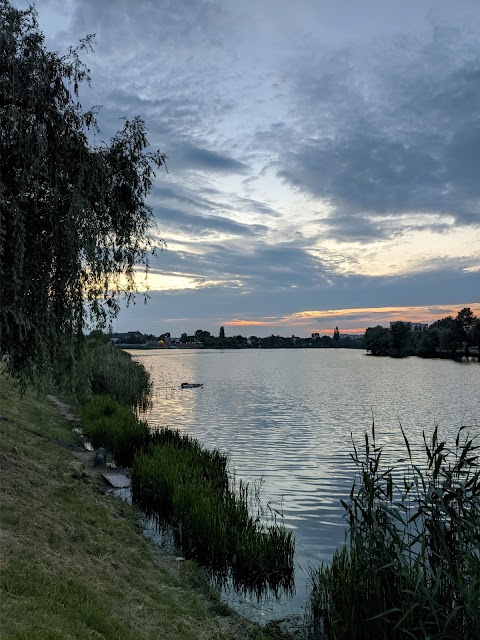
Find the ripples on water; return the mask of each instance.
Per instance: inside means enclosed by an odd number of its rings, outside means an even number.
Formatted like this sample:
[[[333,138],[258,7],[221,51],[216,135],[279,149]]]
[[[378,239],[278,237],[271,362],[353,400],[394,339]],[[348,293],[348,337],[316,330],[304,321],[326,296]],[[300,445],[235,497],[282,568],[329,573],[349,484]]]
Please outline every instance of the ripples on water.
[[[468,425],[472,434],[480,434],[480,365],[474,362],[464,363],[442,360],[372,358],[357,350],[312,349],[308,350],[176,350],[131,352],[151,373],[154,384],[154,405],[148,416],[149,423],[187,432],[208,447],[229,453],[236,477],[249,481],[264,479],[262,495],[265,501],[273,499],[282,509],[284,525],[293,529],[296,540],[296,595],[289,603],[265,604],[260,614],[268,616],[302,609],[308,589],[308,568],[330,560],[333,553],[344,541],[345,528],[340,500],[348,498],[355,470],[349,455],[352,451],[351,432],[356,443],[362,444],[374,418],[378,444],[385,445],[385,460],[394,461],[406,454],[399,422],[409,439],[416,462],[423,464],[422,429],[429,439],[435,425],[439,424],[439,437],[453,445],[459,426]],[[179,390],[181,382],[201,382],[204,388]]]

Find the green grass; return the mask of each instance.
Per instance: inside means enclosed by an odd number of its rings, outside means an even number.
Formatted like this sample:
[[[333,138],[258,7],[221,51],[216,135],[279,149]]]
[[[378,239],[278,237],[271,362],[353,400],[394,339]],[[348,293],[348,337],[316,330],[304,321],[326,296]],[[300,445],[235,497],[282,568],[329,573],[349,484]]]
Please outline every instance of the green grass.
[[[219,603],[200,570],[190,561],[179,563],[145,540],[139,527],[138,512],[120,500],[104,494],[98,477],[90,466],[85,466],[84,453],[75,450],[76,436],[53,404],[28,391],[21,397],[9,378],[0,376],[1,486],[1,527],[0,634],[2,638],[34,639],[101,638],[113,640],[155,638],[184,640],[270,638],[269,631],[245,621]]]
[[[144,411],[149,407],[152,385],[150,375],[144,367],[133,359],[130,354],[109,344],[105,344],[98,340],[86,338],[86,352],[85,357],[90,364],[91,388],[93,394],[100,395],[109,395],[125,406],[137,411]]]
[[[293,586],[293,568],[294,542],[291,532],[273,522],[267,526],[257,514],[251,512],[253,494],[248,485],[241,483],[236,487],[232,485],[227,468],[229,459],[217,450],[206,450],[197,440],[164,428],[151,433],[147,424],[138,420],[133,413],[108,396],[94,396],[82,409],[82,429],[96,448],[102,446],[112,453],[116,463],[122,466],[132,466],[132,487],[134,501],[149,515],[155,517],[159,526],[172,528],[176,543],[188,557],[193,558],[211,571],[212,576],[221,581],[231,577],[235,586],[241,590],[256,592],[258,596],[268,589],[290,591]]]

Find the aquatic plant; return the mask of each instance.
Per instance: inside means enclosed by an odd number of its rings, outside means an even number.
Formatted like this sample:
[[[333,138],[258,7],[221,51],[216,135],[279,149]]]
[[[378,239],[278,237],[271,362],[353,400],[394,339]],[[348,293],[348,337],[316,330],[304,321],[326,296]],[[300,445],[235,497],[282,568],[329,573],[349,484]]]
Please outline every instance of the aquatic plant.
[[[152,386],[150,375],[143,365],[133,359],[130,354],[115,347],[110,344],[105,344],[98,340],[88,339],[87,357],[89,364],[92,393],[98,395],[109,395],[123,405],[135,411],[140,412],[144,411],[150,406]]]
[[[148,444],[150,436],[149,426],[146,422],[139,421],[133,413],[109,396],[95,396],[82,407],[82,426],[84,434],[89,438],[95,448],[104,447],[110,452],[118,465],[128,467],[132,466],[135,454]]]
[[[334,555],[331,566],[323,565],[311,573],[312,589],[309,601],[308,625],[313,638],[360,640],[374,638],[460,638],[470,640],[480,637],[480,473],[478,448],[473,439],[460,428],[453,449],[448,449],[445,442],[439,441],[436,427],[429,444],[424,433],[425,466],[423,470],[413,459],[409,442],[402,429],[407,455],[407,470],[401,483],[394,480],[394,467],[381,468],[382,448],[376,445],[374,424],[371,441],[366,434],[363,454],[354,446],[353,459],[358,469],[358,484],[353,484],[349,502],[342,501],[348,524],[346,545]]]
[[[148,515],[156,520],[159,529],[168,528],[172,530],[175,542],[189,558],[193,558],[209,569],[213,577],[220,583],[231,578],[235,588],[260,594],[267,589],[290,591],[293,587],[293,569],[294,541],[291,533],[273,520],[267,523],[259,510],[251,510],[252,503],[259,505],[258,491],[251,491],[250,485],[240,482],[236,485],[228,471],[228,457],[217,450],[206,450],[196,439],[165,428],[151,431],[146,423],[139,421],[133,413],[108,396],[94,396],[82,409],[83,432],[90,438],[94,447],[105,447],[113,456],[116,463],[122,466],[132,466],[132,487],[133,499]]]
[[[237,588],[261,594],[266,588],[290,590],[293,585],[293,565],[294,541],[291,532],[274,522],[266,523],[248,507],[251,497],[249,485],[242,482],[235,485],[228,473],[228,458],[216,450],[206,450],[196,440],[167,429],[163,429],[152,435],[152,441],[149,450],[136,456],[132,471],[132,488],[134,501],[151,516],[155,518],[159,528],[168,527],[173,529],[175,542],[180,546],[187,557],[193,558],[208,568],[213,576],[220,582],[230,577]]]

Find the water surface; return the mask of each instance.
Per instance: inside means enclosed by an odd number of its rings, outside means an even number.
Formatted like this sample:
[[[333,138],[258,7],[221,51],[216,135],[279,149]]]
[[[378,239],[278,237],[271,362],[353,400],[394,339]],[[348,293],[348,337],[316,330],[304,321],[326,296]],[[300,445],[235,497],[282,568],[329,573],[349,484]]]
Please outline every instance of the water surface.
[[[266,502],[272,499],[283,515],[283,523],[293,530],[296,540],[296,594],[292,599],[278,603],[269,601],[257,606],[259,618],[301,611],[308,591],[308,568],[331,559],[334,550],[343,543],[345,528],[340,500],[348,497],[354,475],[351,435],[360,444],[374,419],[378,443],[385,445],[386,457],[394,460],[405,453],[400,423],[413,446],[413,453],[419,462],[423,429],[429,437],[438,423],[439,434],[453,445],[459,426],[469,425],[472,433],[480,434],[480,364],[439,360],[373,358],[358,350],[331,349],[277,350],[192,350],[174,349],[132,353],[151,373],[154,384],[154,405],[148,417],[151,424],[175,428],[188,433],[210,448],[217,448],[229,454],[236,476],[249,481],[264,480],[262,495]],[[204,383],[201,389],[179,389],[182,382]]]

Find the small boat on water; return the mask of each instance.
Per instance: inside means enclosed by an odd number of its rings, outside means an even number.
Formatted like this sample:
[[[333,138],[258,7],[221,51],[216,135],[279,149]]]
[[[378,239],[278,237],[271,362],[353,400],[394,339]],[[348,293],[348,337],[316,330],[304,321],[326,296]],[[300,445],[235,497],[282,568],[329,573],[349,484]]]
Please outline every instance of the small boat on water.
[[[180,384],[182,389],[187,389],[194,388],[203,387],[203,383],[187,383],[185,382]]]

